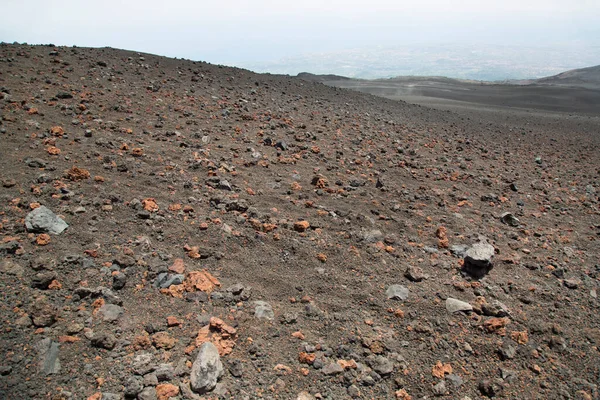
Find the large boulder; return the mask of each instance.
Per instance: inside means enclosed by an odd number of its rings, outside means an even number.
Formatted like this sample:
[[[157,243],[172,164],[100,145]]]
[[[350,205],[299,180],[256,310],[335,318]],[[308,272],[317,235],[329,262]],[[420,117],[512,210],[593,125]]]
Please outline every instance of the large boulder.
[[[202,394],[206,393],[212,390],[216,387],[218,379],[223,375],[223,367],[218,350],[215,345],[210,342],[205,342],[202,345],[192,367],[190,381],[192,390],[197,393]]]
[[[40,206],[32,211],[26,216],[25,221],[26,228],[29,232],[42,233],[50,233],[58,235],[68,228],[68,224],[45,206]]]

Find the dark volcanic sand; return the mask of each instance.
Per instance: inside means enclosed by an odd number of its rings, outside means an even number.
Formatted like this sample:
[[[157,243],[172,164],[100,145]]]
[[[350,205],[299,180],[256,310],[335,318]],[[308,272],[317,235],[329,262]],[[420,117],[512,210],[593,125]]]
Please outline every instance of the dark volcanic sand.
[[[218,386],[203,398],[266,399],[420,398],[598,399],[600,327],[598,295],[600,271],[600,123],[593,117],[505,111],[498,113],[472,108],[458,112],[435,110],[296,79],[118,50],[16,45],[1,45],[0,50],[0,176],[1,180],[0,309],[0,397],[4,399],[110,399],[199,398],[188,390],[191,368],[203,339],[219,345],[224,370]],[[460,245],[468,248],[483,239],[493,246],[492,270],[479,280],[464,273]],[[69,226],[63,233],[46,235],[26,230],[24,217],[41,204],[63,218]],[[182,274],[184,283],[163,291],[152,286],[163,273]],[[448,313],[446,298],[469,302],[474,311]],[[404,285],[410,292],[405,300],[387,299],[390,285]],[[256,301],[266,301],[273,309],[273,319],[255,317]]]

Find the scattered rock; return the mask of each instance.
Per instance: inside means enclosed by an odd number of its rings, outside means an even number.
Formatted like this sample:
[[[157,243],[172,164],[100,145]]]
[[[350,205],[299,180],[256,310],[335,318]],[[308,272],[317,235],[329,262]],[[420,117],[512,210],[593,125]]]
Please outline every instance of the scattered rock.
[[[473,307],[468,303],[463,301],[452,298],[447,298],[446,301],[446,308],[448,312],[453,313],[463,311],[472,311]]]
[[[47,375],[56,374],[60,373],[61,365],[59,358],[59,343],[53,341],[49,338],[41,340],[36,346],[38,351],[40,361],[39,362],[39,369],[41,373]]]
[[[40,206],[29,213],[25,219],[25,224],[28,231],[36,233],[51,233],[57,235],[63,232],[68,226],[64,221],[45,206]]]
[[[190,381],[192,390],[199,394],[203,394],[209,392],[214,389],[217,384],[218,379],[223,375],[223,367],[218,350],[211,342],[205,342],[201,346],[195,361],[192,366]]]
[[[392,285],[387,289],[386,294],[387,298],[390,299],[399,300],[404,301],[408,299],[409,293],[409,289],[404,286],[400,285]]]
[[[464,269],[467,273],[476,278],[480,278],[487,274],[493,267],[491,260],[495,252],[494,247],[488,243],[484,242],[479,242],[470,247],[467,251],[464,258]]]
[[[262,319],[273,320],[274,318],[274,312],[270,304],[266,302],[262,301],[256,301],[254,302],[255,306],[255,318]]]

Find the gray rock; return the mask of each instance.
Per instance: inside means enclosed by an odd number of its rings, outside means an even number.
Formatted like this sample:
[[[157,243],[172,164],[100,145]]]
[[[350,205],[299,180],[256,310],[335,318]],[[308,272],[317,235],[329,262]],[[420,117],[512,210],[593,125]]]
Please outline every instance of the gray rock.
[[[168,288],[173,285],[177,285],[182,284],[185,279],[185,276],[181,274],[176,274],[160,273],[153,284],[153,287],[163,289]]]
[[[563,282],[564,286],[570,289],[576,289],[580,286],[582,282],[580,279],[576,278],[573,278],[569,279],[565,279]]]
[[[0,273],[17,276],[21,276],[25,273],[25,268],[19,264],[12,260],[6,259],[1,261],[0,262]]]
[[[454,374],[450,374],[446,376],[446,380],[451,382],[454,387],[457,388],[463,385],[463,381],[462,377],[459,376]]]
[[[386,375],[390,374],[393,370],[393,364],[390,360],[380,355],[368,357],[367,362],[372,369],[380,375]]]
[[[143,385],[146,386],[157,386],[159,382],[156,374],[154,373],[149,373],[143,376]]]
[[[404,276],[408,279],[413,282],[420,282],[428,278],[428,276],[424,274],[421,268],[412,266],[409,266],[406,270],[404,274]]]
[[[137,396],[137,400],[157,400],[157,393],[155,388],[153,387],[145,387]]]
[[[55,272],[51,271],[45,272],[37,273],[32,280],[31,287],[40,289],[44,290],[48,288],[48,287],[57,276]]]
[[[446,308],[448,312],[453,313],[463,311],[472,311],[473,307],[468,303],[457,299],[451,298],[447,298],[446,301]]]
[[[170,364],[160,364],[156,370],[155,373],[157,378],[159,382],[172,380],[174,377],[174,367]]]
[[[468,246],[464,245],[452,245],[450,248],[451,253],[456,256],[460,258],[464,258],[468,249]]]
[[[386,290],[386,295],[388,299],[392,299],[404,301],[408,298],[409,293],[409,289],[402,285],[392,285]]]
[[[12,240],[5,243],[1,243],[0,246],[0,254],[15,254],[17,250],[21,247],[18,241]]]
[[[149,353],[140,353],[135,356],[132,363],[132,366],[135,373],[141,375],[145,375],[154,370],[155,367],[153,363],[153,355]]]
[[[38,352],[40,361],[39,362],[39,368],[40,372],[46,375],[55,374],[60,373],[61,366],[59,358],[59,343],[51,341],[49,337],[38,342],[37,347]]]
[[[218,379],[223,375],[223,366],[217,348],[211,342],[206,342],[201,347],[196,359],[193,364],[191,372],[190,381],[192,390],[199,394],[203,394],[214,389],[217,384]]]
[[[498,350],[498,352],[503,361],[504,360],[513,359],[516,355],[517,351],[517,347],[515,345],[514,346],[512,341],[508,340],[506,340],[503,344]]]
[[[45,161],[41,159],[36,159],[38,158],[33,159],[27,158],[25,161],[25,162],[29,167],[34,168],[45,168],[47,165],[46,161]]]
[[[447,391],[445,381],[441,381],[433,387],[433,392],[435,396],[443,396],[445,395]]]
[[[102,396],[101,399],[104,400],[122,400],[123,398],[124,397],[120,394],[107,392],[102,392]]]
[[[190,400],[200,400],[204,398],[196,394],[191,390],[190,383],[188,382],[180,382],[179,385],[180,391],[183,398],[183,399]]]
[[[335,363],[330,363],[322,368],[321,372],[325,375],[334,375],[338,374],[343,373],[344,369],[339,364]]]
[[[516,218],[513,214],[509,212],[506,212],[501,215],[500,219],[503,223],[513,227],[517,227],[520,226],[520,222],[518,218]]]
[[[103,348],[108,350],[112,350],[116,344],[116,338],[112,334],[102,333],[97,333],[92,336],[91,342],[92,346],[99,348]]]
[[[504,304],[497,300],[493,300],[492,302],[483,304],[482,309],[483,314],[487,316],[504,317],[509,316],[510,314],[508,307]]]
[[[123,308],[117,305],[111,304],[105,304],[98,309],[98,314],[101,315],[104,322],[113,322],[119,319],[123,313]]]
[[[131,376],[127,378],[124,384],[124,393],[126,397],[136,397],[143,389],[143,379],[138,376]]]
[[[6,366],[2,365],[1,367],[0,365],[0,376],[5,376],[10,375],[10,374],[12,371],[12,367],[10,366]]]
[[[241,361],[239,360],[232,360],[230,363],[229,368],[228,368],[231,375],[237,378],[239,378],[243,376],[243,365]]]
[[[255,318],[262,319],[273,320],[274,318],[274,312],[270,304],[264,301],[256,301],[254,302],[255,306]]]
[[[68,224],[45,206],[40,206],[32,211],[26,216],[25,221],[26,229],[31,232],[40,233],[50,233],[58,235],[68,228]]]
[[[466,272],[474,277],[478,278],[482,277],[490,271],[493,267],[491,260],[495,252],[495,250],[493,246],[486,242],[479,242],[470,247],[465,254],[464,263],[464,269]]]
[[[383,240],[385,238],[384,237],[383,233],[379,230],[373,230],[365,232],[364,232],[363,236],[363,240],[366,242],[371,243],[375,243]]]

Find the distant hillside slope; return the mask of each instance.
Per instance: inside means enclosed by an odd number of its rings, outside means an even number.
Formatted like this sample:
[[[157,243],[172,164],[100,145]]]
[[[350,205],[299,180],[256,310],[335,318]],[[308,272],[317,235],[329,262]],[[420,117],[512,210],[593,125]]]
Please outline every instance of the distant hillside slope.
[[[559,86],[580,87],[590,89],[600,89],[600,65],[591,67],[567,71],[554,76],[539,79],[535,81],[535,84]]]

